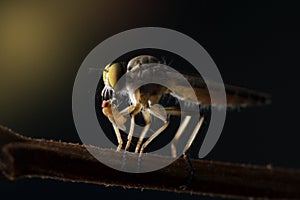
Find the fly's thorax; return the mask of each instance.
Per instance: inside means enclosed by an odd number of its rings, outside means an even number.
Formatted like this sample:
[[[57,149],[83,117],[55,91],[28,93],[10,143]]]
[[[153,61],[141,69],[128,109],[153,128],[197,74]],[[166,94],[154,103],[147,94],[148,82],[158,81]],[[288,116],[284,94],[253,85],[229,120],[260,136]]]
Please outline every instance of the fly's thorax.
[[[134,96],[136,101],[142,104],[145,108],[149,108],[150,105],[148,104],[155,105],[153,104],[158,104],[162,96],[169,91],[167,87],[157,84],[146,84],[137,89]]]
[[[133,71],[141,65],[143,64],[156,63],[160,63],[160,60],[157,58],[153,56],[147,55],[140,55],[142,56],[138,56],[134,58],[129,61],[127,67],[127,71]]]

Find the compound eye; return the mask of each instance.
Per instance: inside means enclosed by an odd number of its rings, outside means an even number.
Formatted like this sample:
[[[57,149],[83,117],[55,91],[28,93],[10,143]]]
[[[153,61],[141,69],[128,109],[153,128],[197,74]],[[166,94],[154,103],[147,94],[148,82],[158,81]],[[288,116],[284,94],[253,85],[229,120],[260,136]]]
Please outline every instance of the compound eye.
[[[115,64],[110,65],[108,72],[108,79],[110,86],[114,88],[119,79],[123,76],[126,72],[122,64],[118,63],[113,63]]]
[[[114,63],[106,66],[103,72],[103,80],[104,84],[108,84],[113,88],[114,88],[117,82],[126,72],[124,66],[120,63]]]
[[[113,99],[114,92],[112,88],[105,87],[102,92],[102,100],[106,101],[109,100]]]

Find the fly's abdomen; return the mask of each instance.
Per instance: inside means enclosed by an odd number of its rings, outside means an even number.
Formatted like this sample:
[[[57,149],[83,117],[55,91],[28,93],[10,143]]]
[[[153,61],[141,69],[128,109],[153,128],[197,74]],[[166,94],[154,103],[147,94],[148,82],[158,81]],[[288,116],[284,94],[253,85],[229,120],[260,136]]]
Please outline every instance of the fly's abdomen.
[[[226,89],[227,103],[229,107],[242,106],[240,107],[257,106],[266,105],[271,103],[270,95],[268,94],[255,91],[239,87],[235,86],[228,85],[224,88]]]
[[[226,97],[227,101],[227,105],[221,105],[221,99],[215,98],[213,104],[216,106],[226,106],[230,108],[248,107],[255,106],[259,106],[263,105],[270,104],[271,100],[270,99],[270,95],[265,93],[259,92],[241,87],[234,86],[230,85],[225,85]],[[198,103],[204,105],[210,105],[212,104],[209,91],[206,84],[202,78],[200,77],[185,75],[185,76],[192,86],[194,90],[197,97]],[[218,87],[213,87],[210,92],[213,92],[215,96],[218,96]],[[218,86],[218,83],[211,82],[213,86]]]

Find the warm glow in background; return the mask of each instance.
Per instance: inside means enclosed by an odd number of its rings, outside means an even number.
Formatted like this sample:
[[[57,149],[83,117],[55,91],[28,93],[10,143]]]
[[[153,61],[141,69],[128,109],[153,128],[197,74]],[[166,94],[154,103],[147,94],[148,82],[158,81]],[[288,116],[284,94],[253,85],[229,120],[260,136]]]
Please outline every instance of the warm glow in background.
[[[56,111],[58,117],[63,110],[61,101],[66,102],[71,106],[71,97],[73,82],[75,78],[77,70],[85,57],[95,46],[108,37],[118,32],[126,30],[128,26],[134,26],[142,21],[146,24],[149,22],[157,20],[162,15],[167,17],[168,12],[149,2],[144,2],[143,6],[150,10],[155,8],[155,15],[152,16],[147,13],[139,11],[138,1],[134,2],[116,1],[116,4],[108,3],[101,1],[95,4],[86,3],[46,3],[35,1],[14,3],[12,2],[0,3],[0,112],[1,113],[0,122],[5,125],[15,127],[26,132],[26,126],[37,126],[40,122],[34,121],[41,118],[52,118],[53,114],[48,111]],[[70,120],[73,118],[69,115]],[[32,134],[36,134],[34,130]]]
[[[84,59],[92,49],[107,38],[122,31],[139,27],[152,26],[170,28],[186,34],[196,40],[206,49],[218,66],[225,83],[232,84],[270,93],[272,97],[272,105],[264,107],[254,108],[228,113],[223,131],[219,141],[206,159],[234,162],[292,167],[300,168],[299,151],[299,112],[299,49],[300,45],[299,32],[299,7],[290,3],[271,1],[260,1],[256,3],[251,1],[225,1],[215,2],[207,0],[195,1],[157,1],[123,0],[106,1],[82,1],[78,3],[71,1],[44,3],[44,1],[0,1],[0,124],[7,126],[15,131],[28,136],[75,142],[80,142],[73,122],[72,111],[72,90],[77,71]],[[29,179],[12,182],[0,178],[0,192],[10,195],[22,195],[27,192],[40,198],[48,194],[57,199],[58,195],[64,195],[67,199],[79,197],[86,200],[89,193],[90,197],[119,199],[139,197],[135,199],[173,199],[177,197],[188,199],[204,199],[198,196],[184,195],[151,191],[129,190],[114,187],[110,188],[86,184],[65,183],[56,181]]]

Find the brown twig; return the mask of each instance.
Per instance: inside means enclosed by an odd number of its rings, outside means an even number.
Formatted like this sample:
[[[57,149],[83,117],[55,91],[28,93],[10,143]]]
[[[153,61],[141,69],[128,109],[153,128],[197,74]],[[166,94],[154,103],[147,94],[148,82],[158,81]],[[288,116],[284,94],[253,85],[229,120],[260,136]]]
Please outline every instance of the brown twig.
[[[49,178],[66,181],[73,181],[115,186],[121,186],[127,188],[143,188],[155,190],[185,193],[202,194],[225,197],[240,198],[257,198],[280,199],[300,199],[300,170],[283,169],[277,168],[257,166],[244,165],[201,160],[191,160],[196,171],[196,175],[189,186],[184,190],[179,187],[185,183],[187,175],[186,166],[183,159],[178,159],[177,161],[165,168],[154,172],[139,174],[127,173],[114,170],[102,164],[89,154],[84,146],[77,144],[66,143],[25,137],[12,132],[10,129],[0,126],[0,168],[3,175],[12,180],[22,177],[34,177]],[[94,147],[88,147],[93,149],[99,156],[103,156],[111,159],[118,164],[121,164],[120,154],[113,150]],[[161,156],[146,154],[147,158],[154,164],[157,162],[162,162]],[[134,154],[129,154],[129,157],[134,158]],[[135,163],[134,159],[133,160],[129,162]]]

